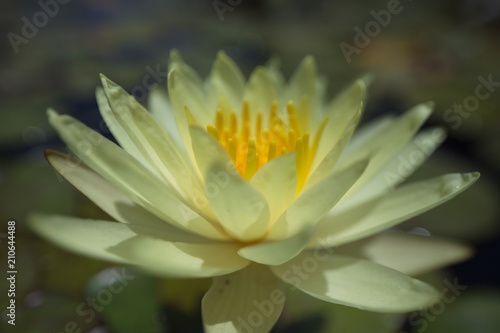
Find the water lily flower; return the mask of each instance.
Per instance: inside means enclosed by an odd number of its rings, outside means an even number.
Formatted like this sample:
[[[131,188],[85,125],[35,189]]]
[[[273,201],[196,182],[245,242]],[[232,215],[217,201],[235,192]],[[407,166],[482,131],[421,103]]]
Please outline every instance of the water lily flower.
[[[158,91],[151,91],[148,111],[123,89],[105,76],[101,76],[103,87],[96,94],[101,115],[119,144],[115,144],[71,117],[49,110],[48,115],[51,124],[79,160],[49,150],[46,155],[52,167],[116,221],[91,220],[72,217],[36,214],[30,217],[30,225],[39,234],[65,248],[81,254],[117,263],[134,265],[161,276],[185,278],[213,277],[213,283],[201,302],[205,332],[269,332],[284,308],[286,284],[325,301],[377,312],[401,313],[423,308],[438,300],[439,294],[433,287],[410,276],[460,260],[468,255],[468,250],[452,242],[414,235],[381,232],[447,201],[478,180],[478,173],[450,174],[404,185],[400,185],[435,149],[445,137],[444,131],[436,128],[417,133],[431,112],[432,103],[419,104],[399,117],[385,117],[354,132],[360,119],[366,92],[366,79],[357,80],[327,104],[324,100],[325,83],[318,76],[314,57],[307,56],[286,83],[274,62],[255,69],[247,81],[233,61],[222,52],[218,54],[208,78],[205,82],[174,50],[171,55],[168,82],[168,98]]]

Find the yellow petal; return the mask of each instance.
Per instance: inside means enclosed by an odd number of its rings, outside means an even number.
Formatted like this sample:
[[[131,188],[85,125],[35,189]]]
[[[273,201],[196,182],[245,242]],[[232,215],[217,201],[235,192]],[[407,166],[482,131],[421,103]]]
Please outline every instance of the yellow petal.
[[[380,198],[373,199],[378,202],[372,207],[366,208],[366,213],[362,214],[360,207],[356,206],[336,214],[334,210],[317,224],[310,246],[335,246],[343,244],[369,236],[386,229],[435,207],[449,200],[473,184],[479,177],[479,173],[467,173],[465,174],[450,174],[424,181],[417,182],[406,185]],[[370,205],[369,201],[362,205]]]
[[[221,95],[228,101],[230,107],[235,110],[239,110],[242,105],[242,100],[245,83],[244,77],[237,65],[221,50],[217,55],[217,57],[214,63],[210,74],[207,80],[208,86],[209,96],[215,99],[209,102],[208,107],[212,108],[216,110],[218,100]],[[212,117],[207,123],[201,123],[204,125],[210,124],[213,119]]]
[[[98,87],[96,90],[96,99],[99,107],[100,113],[105,122],[113,136],[123,149],[127,151],[131,155],[147,167],[153,170],[153,168],[145,161],[144,157],[141,152],[133,141],[129,136],[122,126],[119,125],[110,107],[107,99],[102,88]]]
[[[174,113],[169,101],[167,94],[163,92],[159,89],[154,89],[148,96],[148,107],[152,115],[163,128],[170,135],[177,145],[177,146],[181,151],[185,151],[177,126]]]
[[[307,107],[298,107],[298,118],[306,133],[307,132],[311,131],[310,122],[309,120],[316,107],[313,103],[316,101],[317,69],[316,63],[314,57],[310,56],[306,56],[299,65],[290,79],[283,93],[285,98],[282,101],[282,105],[286,105],[289,101],[294,101],[295,105],[300,105],[305,102]]]
[[[267,70],[262,67],[257,67],[251,75],[245,87],[244,96],[244,100],[248,101],[250,109],[250,114],[255,117],[259,111],[263,114],[263,119],[268,119],[270,110],[272,103],[278,100],[278,94],[270,76]]]
[[[168,231],[161,228],[155,228],[97,220],[80,219],[72,217],[35,215],[29,218],[30,226],[39,234],[70,251],[104,260],[128,263],[162,276],[179,277],[206,277],[227,274],[245,267],[249,262],[236,254],[238,248],[230,243],[209,242],[191,243],[179,242]]]
[[[433,103],[426,103],[415,106],[409,110],[402,116],[385,132],[367,144],[360,150],[347,156],[343,161],[337,165],[340,169],[361,158],[369,156],[370,162],[365,173],[350,190],[344,199],[345,200],[350,196],[357,191],[378,172],[392,157],[410,141],[431,113],[433,107]]]
[[[203,190],[202,184],[197,174],[192,168],[191,164],[186,160],[171,137],[153,117],[133,98],[129,95],[120,87],[108,79],[103,76],[101,78],[111,109],[116,120],[114,127],[121,127],[139,150],[147,161],[153,166],[156,171],[167,183],[172,184],[175,189],[178,190],[187,201],[194,204],[192,198],[196,198],[199,200],[204,198],[201,194]]]
[[[346,132],[346,129],[359,121],[360,115],[366,95],[366,87],[362,80],[356,80],[354,83],[334,98],[326,108],[326,112],[324,116],[329,118],[325,129],[314,160],[313,169],[317,167],[319,164],[329,153]]]
[[[53,151],[47,151],[46,156],[50,164],[67,180],[80,191],[108,214],[119,222],[154,228],[160,228],[174,237],[179,241],[185,241],[198,242],[204,239],[199,235],[187,232],[177,228],[165,221],[160,219],[139,205],[134,202],[122,192],[98,174],[87,167],[83,163],[72,158]]]
[[[202,313],[205,333],[213,333],[232,332],[237,333],[244,332],[265,333],[269,332],[279,318],[285,302],[285,291],[281,282],[264,266],[253,264],[242,270],[229,275],[214,278],[213,284],[203,298],[202,303]]]
[[[408,275],[417,275],[436,270],[469,258],[473,251],[466,245],[432,236],[425,236],[408,234],[396,232],[388,232],[357,242],[335,249],[344,252],[343,247],[348,247],[347,251],[355,251],[360,255],[374,262],[394,269]]]
[[[339,203],[338,209],[346,209],[390,191],[401,183],[415,171],[435,150],[444,140],[446,136],[445,131],[439,128],[433,128],[422,132],[416,135],[414,139],[399,151],[368,181],[348,198]]]
[[[163,220],[183,229],[214,239],[226,239],[225,235],[214,225],[196,212],[182,201],[177,192],[170,188],[141,164],[118,146],[76,120],[66,115],[60,115],[49,109],[49,121],[69,148],[88,166],[137,203]]]

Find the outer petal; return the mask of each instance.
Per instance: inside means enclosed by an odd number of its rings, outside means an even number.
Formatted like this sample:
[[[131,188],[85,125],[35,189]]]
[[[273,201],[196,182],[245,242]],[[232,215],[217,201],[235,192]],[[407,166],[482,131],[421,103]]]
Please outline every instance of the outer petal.
[[[378,196],[393,189],[401,183],[415,171],[435,150],[444,140],[446,136],[445,131],[439,128],[434,128],[420,133],[409,143],[389,160],[369,181],[350,197],[340,203],[337,208],[342,210]]]
[[[35,215],[28,220],[34,230],[46,238],[71,251],[100,259],[131,264],[161,275],[177,277],[205,277],[226,274],[241,269],[247,265],[248,261],[236,255],[237,247],[230,243],[207,242],[203,243],[190,243],[178,242],[167,232],[161,228],[152,228],[98,220],[91,220],[60,216],[49,216]]]
[[[205,131],[197,126],[191,126],[191,133],[194,153],[199,166],[205,178],[205,192],[213,212],[225,230],[232,236],[244,241],[253,241],[262,237],[267,232],[270,214],[268,205],[265,199],[259,191],[255,189],[242,178],[235,169],[233,163],[218,142]]]
[[[397,270],[405,274],[414,276],[438,269],[446,266],[466,259],[471,256],[472,251],[469,247],[456,242],[446,240],[433,237],[424,236],[395,232],[387,232],[368,239],[353,243],[337,248],[337,251],[351,253],[355,253],[377,263]]]
[[[295,153],[290,153],[281,156],[270,161],[263,165],[251,179],[250,184],[260,191],[266,199],[270,209],[270,221],[273,222],[288,208],[295,197],[297,182],[296,172]]]
[[[320,163],[335,146],[344,134],[346,130],[354,121],[355,125],[359,119],[365,97],[366,97],[366,86],[362,80],[356,80],[354,83],[332,100],[332,101],[327,107],[324,117],[328,117],[328,122],[326,126],[313,163],[313,171]]]
[[[313,171],[310,176],[305,186],[305,189],[309,188],[315,184],[321,181],[330,174],[334,172],[334,168],[338,160],[346,145],[349,141],[360,119],[361,115],[361,108],[355,115],[355,116],[350,119],[340,136],[333,147],[324,155],[322,159],[316,158],[314,160],[312,169]]]
[[[170,189],[141,164],[116,145],[71,117],[58,115],[53,111],[49,111],[49,121],[69,147],[83,162],[106,179],[118,189],[128,195],[131,199],[162,219],[180,228],[214,239],[228,239],[218,226],[212,224],[179,199],[178,194]]]
[[[122,127],[123,130],[135,144],[142,154],[156,170],[159,175],[169,183],[174,185],[182,194],[187,201],[193,203],[192,197],[199,200],[205,199],[201,194],[203,190],[198,175],[193,172],[191,164],[187,162],[170,135],[161,126],[134,98],[130,96],[119,86],[105,77],[101,75],[102,82],[111,108],[117,122],[115,127]]]
[[[202,314],[206,333],[235,333],[244,332],[265,333],[269,332],[279,318],[285,302],[285,291],[282,283],[264,266],[253,264],[242,270],[229,275],[215,278],[212,285],[202,300]]]
[[[292,204],[278,219],[272,227],[268,235],[268,239],[281,239],[290,237],[296,234],[306,227],[315,225],[342,197],[356,181],[363,172],[366,167],[366,161],[362,161],[345,170],[333,174],[300,195]]]
[[[122,127],[118,123],[110,107],[107,99],[102,88],[98,87],[96,90],[96,98],[102,118],[103,118],[109,129],[122,148],[135,158],[142,163],[144,160],[144,156],[133,141]],[[153,170],[153,168],[147,163],[143,163],[147,167]]]
[[[328,255],[310,251],[301,254],[285,264],[278,266],[272,266],[271,270],[284,281],[317,298],[330,302],[378,312],[399,313],[425,308],[439,299],[439,293],[429,285],[394,270],[368,261],[353,257],[337,255]]]
[[[131,224],[153,228],[160,228],[174,237],[179,241],[199,242],[206,239],[196,234],[186,232],[173,226],[165,221],[162,220],[134,202],[105,179],[79,161],[72,160],[69,156],[66,156],[53,151],[47,151],[46,156],[51,165],[67,180],[80,191],[113,218],[122,223]]]
[[[345,200],[359,189],[376,174],[380,171],[383,166],[403,147],[410,141],[431,113],[433,105],[433,103],[425,103],[416,106],[409,110],[401,117],[397,121],[391,128],[365,146],[355,154],[351,154],[337,166],[342,168],[363,157],[370,156],[370,162],[365,173],[350,190],[344,199]]]
[[[408,184],[381,198],[380,202],[374,204],[374,208],[370,212],[368,208],[363,215],[358,206],[349,209],[336,214],[334,211],[317,224],[311,246],[336,246],[372,235],[388,228],[439,205],[449,200],[473,184],[479,177],[479,173],[468,173],[466,174],[450,174],[424,181]],[[363,205],[370,206],[370,201]],[[375,201],[380,200],[376,197]]]

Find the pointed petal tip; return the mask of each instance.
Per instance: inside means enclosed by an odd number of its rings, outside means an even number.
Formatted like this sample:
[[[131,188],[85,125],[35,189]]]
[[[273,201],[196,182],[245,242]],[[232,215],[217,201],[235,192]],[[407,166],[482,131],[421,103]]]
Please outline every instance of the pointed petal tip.
[[[60,116],[54,109],[50,108],[48,108],[46,112],[47,112],[47,116],[49,119],[49,121],[59,116]]]
[[[376,78],[376,77],[375,73],[371,72],[365,74],[358,79],[359,80],[363,81],[364,85],[368,87],[369,86],[373,83]]]

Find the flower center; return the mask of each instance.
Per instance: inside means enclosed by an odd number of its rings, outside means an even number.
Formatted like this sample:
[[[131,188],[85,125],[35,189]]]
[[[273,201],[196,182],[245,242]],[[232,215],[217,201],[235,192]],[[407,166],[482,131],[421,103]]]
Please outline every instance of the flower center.
[[[310,134],[302,129],[297,115],[297,111],[293,102],[289,102],[286,107],[286,116],[280,115],[278,111],[278,103],[276,102],[271,105],[268,117],[264,119],[262,112],[258,112],[255,117],[251,119],[248,101],[244,101],[240,123],[235,112],[223,112],[220,108],[216,113],[214,124],[207,126],[207,132],[216,139],[226,151],[234,163],[241,176],[248,180],[266,163],[288,152],[296,152],[297,190],[301,189],[307,179],[326,121],[320,125],[312,143],[310,138]]]

